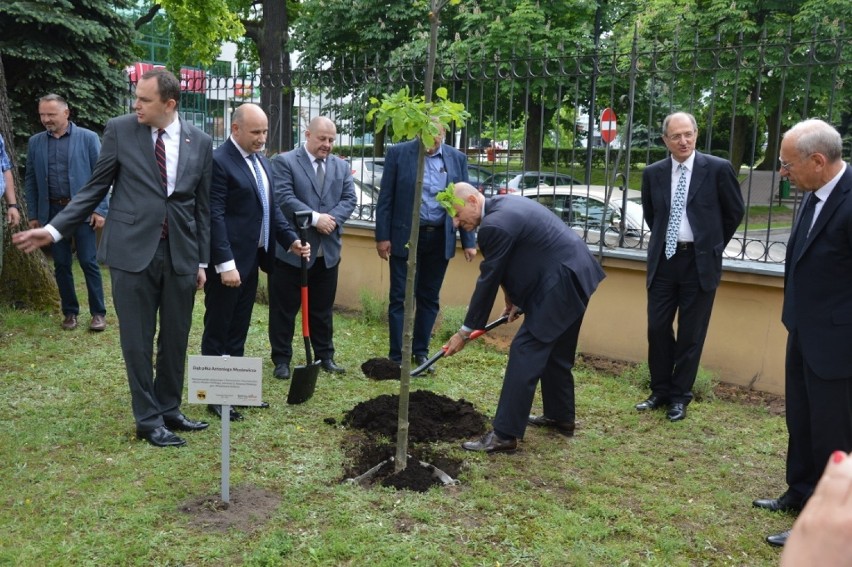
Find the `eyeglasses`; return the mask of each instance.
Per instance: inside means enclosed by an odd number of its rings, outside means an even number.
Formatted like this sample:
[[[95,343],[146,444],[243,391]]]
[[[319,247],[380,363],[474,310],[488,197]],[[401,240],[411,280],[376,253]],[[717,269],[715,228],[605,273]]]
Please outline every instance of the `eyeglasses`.
[[[669,140],[673,142],[678,143],[682,140],[688,141],[692,141],[695,136],[695,132],[693,131],[680,134],[676,134],[671,136],[666,135],[665,137]]]
[[[784,169],[790,171],[795,163],[801,161],[810,157],[815,154],[809,154],[808,156],[802,157],[790,162],[785,162],[779,157],[779,169]]]

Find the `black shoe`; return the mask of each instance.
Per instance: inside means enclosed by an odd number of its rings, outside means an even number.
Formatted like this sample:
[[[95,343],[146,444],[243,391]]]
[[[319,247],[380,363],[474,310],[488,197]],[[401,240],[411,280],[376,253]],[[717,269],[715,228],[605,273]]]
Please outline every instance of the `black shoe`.
[[[652,394],[645,400],[635,405],[635,409],[639,411],[644,411],[656,409],[665,405],[667,401],[659,396]]]
[[[774,512],[786,512],[797,513],[801,511],[803,507],[802,499],[790,494],[788,490],[776,499],[757,499],[753,501],[753,506]]]
[[[766,537],[766,541],[769,545],[780,547],[784,546],[791,532],[792,531],[788,530],[777,534],[773,534]]]
[[[424,355],[413,355],[413,362],[416,368],[424,364],[428,361],[428,357]],[[430,366],[423,371],[421,371],[432,375],[435,371],[434,366]]]
[[[322,359],[320,365],[323,370],[330,373],[344,374],[346,372],[345,368],[337,365],[332,358],[327,359]]]
[[[245,418],[232,406],[230,408],[230,422],[241,421]],[[221,405],[208,404],[208,411],[209,411],[217,416],[221,419],[222,415],[222,409]]]
[[[161,426],[149,431],[141,431],[137,429],[136,436],[139,439],[143,439],[152,445],[159,447],[180,446],[187,444],[185,440],[171,432],[166,426]]]
[[[489,453],[500,452],[504,452],[513,453],[517,448],[517,439],[502,439],[492,430],[484,435],[479,439],[475,441],[464,442],[461,447],[466,450]]]
[[[679,403],[672,403],[669,408],[667,412],[666,416],[669,421],[674,422],[679,421],[685,419],[686,415],[686,405],[683,403],[677,402]]]
[[[546,416],[538,416],[530,415],[528,418],[528,424],[540,427],[552,428],[557,432],[567,437],[573,436],[575,431],[575,423],[570,421],[560,421],[545,417]]]
[[[209,425],[207,422],[191,420],[181,413],[177,417],[171,418],[164,418],[165,427],[173,431],[198,431],[206,429]]]
[[[289,363],[280,363],[276,365],[273,374],[274,377],[279,379],[286,380],[290,378]]]

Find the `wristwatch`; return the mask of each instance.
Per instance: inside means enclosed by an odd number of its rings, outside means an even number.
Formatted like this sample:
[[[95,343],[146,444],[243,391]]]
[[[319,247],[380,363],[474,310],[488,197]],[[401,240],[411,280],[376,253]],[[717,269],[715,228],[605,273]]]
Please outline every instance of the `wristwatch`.
[[[12,203],[14,204],[7,204],[7,208],[14,208],[19,210],[20,212],[20,205],[16,203]]]

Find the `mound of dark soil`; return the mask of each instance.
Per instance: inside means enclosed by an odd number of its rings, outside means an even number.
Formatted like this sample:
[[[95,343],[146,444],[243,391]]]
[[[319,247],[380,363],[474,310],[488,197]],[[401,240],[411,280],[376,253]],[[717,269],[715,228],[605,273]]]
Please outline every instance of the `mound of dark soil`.
[[[361,369],[365,376],[378,380],[399,380],[401,374],[400,369],[400,365],[387,358],[373,358],[368,360],[361,365]]]
[[[457,401],[426,390],[419,390],[411,393],[409,399],[409,441],[414,442],[425,442],[454,440],[482,435],[486,431],[487,420],[484,415],[476,411],[471,403],[461,399]],[[399,395],[383,395],[358,404],[351,410],[345,414],[343,423],[346,425],[395,438],[397,432]]]

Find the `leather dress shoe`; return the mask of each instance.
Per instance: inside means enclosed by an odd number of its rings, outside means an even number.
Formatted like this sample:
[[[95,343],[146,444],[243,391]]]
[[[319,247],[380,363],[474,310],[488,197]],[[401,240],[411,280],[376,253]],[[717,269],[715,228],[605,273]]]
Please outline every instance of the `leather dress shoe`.
[[[164,418],[164,422],[167,428],[173,431],[198,431],[206,429],[209,425],[207,422],[191,420],[181,413],[177,417],[169,418]]]
[[[230,408],[230,422],[241,421],[244,419],[241,413],[239,413],[232,405]],[[221,419],[222,415],[222,406],[217,404],[208,404],[208,411],[209,411],[217,416]]]
[[[424,355],[413,355],[413,361],[415,365],[415,368],[420,366],[428,361],[428,357]],[[433,365],[422,371],[428,374],[432,374],[436,371]]]
[[[549,428],[553,429],[557,432],[567,437],[573,436],[575,431],[575,423],[568,421],[561,421],[542,416],[538,416],[530,415],[528,418],[528,424],[535,426]]]
[[[780,497],[771,499],[757,499],[753,501],[753,506],[774,512],[788,512],[797,513],[801,511],[803,507],[802,500],[790,495],[789,491],[782,494]]]
[[[792,530],[788,530],[777,534],[773,534],[766,537],[766,542],[773,546],[781,547],[785,545],[788,538]]]
[[[172,432],[166,426],[161,426],[149,431],[141,431],[137,429],[136,434],[137,438],[146,440],[150,444],[158,447],[179,446],[185,445],[186,441]]]
[[[475,441],[470,441],[462,443],[462,449],[488,453],[503,452],[513,453],[517,448],[517,439],[502,439],[492,430],[485,434],[479,439]]]
[[[662,398],[656,395],[652,394],[645,400],[635,405],[635,409],[639,411],[646,411],[656,409],[666,404],[666,401]]]
[[[100,314],[93,315],[89,326],[89,330],[96,332],[101,332],[106,329],[106,325],[105,316]]]
[[[276,365],[273,374],[274,377],[282,380],[286,380],[290,378],[290,374],[289,363],[280,363]]]
[[[335,363],[333,359],[323,359],[320,365],[323,370],[330,373],[344,374],[346,372],[345,368],[339,366]]]
[[[77,315],[72,313],[64,315],[66,316],[61,324],[61,328],[65,330],[72,330],[76,328],[78,324],[77,319]]]
[[[679,421],[685,419],[686,415],[686,404],[677,402],[679,403],[672,403],[669,408],[667,412],[666,416],[669,421],[674,422]]]

